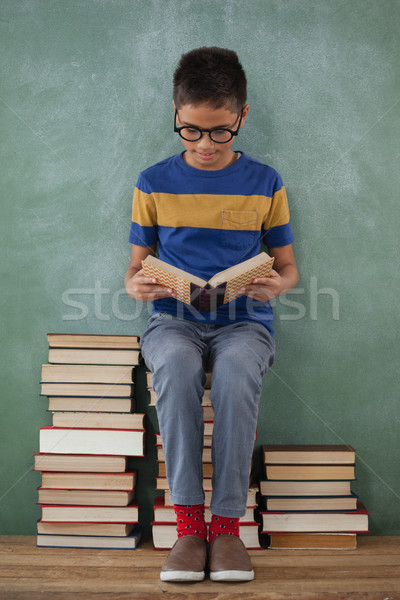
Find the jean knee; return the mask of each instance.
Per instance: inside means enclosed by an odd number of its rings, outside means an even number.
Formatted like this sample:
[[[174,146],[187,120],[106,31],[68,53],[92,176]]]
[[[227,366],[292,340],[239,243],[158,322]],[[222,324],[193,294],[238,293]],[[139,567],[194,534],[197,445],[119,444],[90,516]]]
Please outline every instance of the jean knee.
[[[200,355],[196,351],[183,347],[172,347],[162,349],[155,354],[153,358],[153,362],[155,369],[160,370],[158,369],[172,368],[173,371],[187,372],[190,374],[195,374],[202,366],[202,360]]]

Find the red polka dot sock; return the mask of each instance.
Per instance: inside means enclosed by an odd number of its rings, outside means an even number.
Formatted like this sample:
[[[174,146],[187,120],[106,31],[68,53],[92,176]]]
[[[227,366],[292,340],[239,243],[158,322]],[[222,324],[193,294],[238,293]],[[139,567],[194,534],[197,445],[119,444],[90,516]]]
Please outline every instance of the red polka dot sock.
[[[219,516],[213,514],[210,526],[209,537],[209,542],[211,543],[215,537],[222,534],[227,535],[234,535],[239,537],[239,518],[232,518]]]
[[[204,505],[190,505],[186,506],[180,505],[174,505],[174,509],[176,514],[178,538],[182,537],[184,535],[192,535],[197,536],[204,540],[207,538],[207,531],[204,516]]]

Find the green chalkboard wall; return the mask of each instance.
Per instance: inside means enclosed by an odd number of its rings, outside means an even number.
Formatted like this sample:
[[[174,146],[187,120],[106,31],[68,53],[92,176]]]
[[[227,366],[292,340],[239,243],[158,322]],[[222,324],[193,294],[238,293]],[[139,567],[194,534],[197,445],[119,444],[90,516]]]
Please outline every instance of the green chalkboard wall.
[[[290,201],[296,253],[301,276],[297,291],[276,302],[277,359],[264,384],[255,457],[257,470],[261,471],[261,443],[349,443],[357,452],[357,481],[352,485],[370,511],[371,532],[375,534],[400,534],[399,265],[400,58],[399,54],[400,4],[395,0],[81,0],[1,0],[1,158],[2,184],[1,211],[1,452],[0,505],[1,533],[34,534],[41,509],[36,505],[40,474],[32,471],[32,454],[38,450],[39,427],[50,424],[46,398],[39,396],[40,367],[47,361],[46,332],[143,333],[148,306],[129,300],[122,287],[130,253],[128,240],[132,192],[140,170],[180,149],[180,142],[172,132],[171,75],[181,53],[202,45],[219,45],[237,50],[249,78],[249,117],[234,147],[276,167],[285,181]],[[139,472],[138,494],[142,521],[149,533],[155,469],[154,432],[157,426],[154,408],[148,408],[142,372],[138,382],[138,409],[149,413],[149,456],[131,462]]]

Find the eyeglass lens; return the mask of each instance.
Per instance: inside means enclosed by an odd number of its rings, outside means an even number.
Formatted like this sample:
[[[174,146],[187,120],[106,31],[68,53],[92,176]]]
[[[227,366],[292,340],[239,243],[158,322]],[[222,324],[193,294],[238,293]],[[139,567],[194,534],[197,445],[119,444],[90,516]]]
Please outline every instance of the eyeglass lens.
[[[188,127],[184,127],[180,129],[179,133],[182,138],[188,141],[198,141],[201,137],[201,131],[195,128]],[[223,129],[219,130],[214,130],[208,133],[212,140],[218,143],[222,143],[230,141],[232,138],[232,134],[226,130]]]

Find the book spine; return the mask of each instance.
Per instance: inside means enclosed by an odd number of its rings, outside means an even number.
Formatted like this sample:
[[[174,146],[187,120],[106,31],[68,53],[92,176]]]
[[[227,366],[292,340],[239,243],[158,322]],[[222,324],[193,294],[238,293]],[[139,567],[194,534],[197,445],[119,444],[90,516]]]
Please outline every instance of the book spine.
[[[226,283],[216,288],[201,288],[195,284],[191,284],[191,305],[198,310],[204,312],[213,312],[224,303],[224,298]]]

